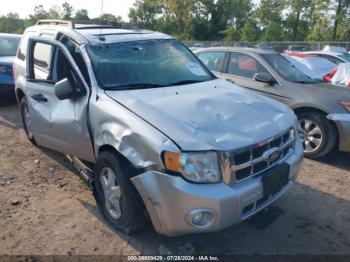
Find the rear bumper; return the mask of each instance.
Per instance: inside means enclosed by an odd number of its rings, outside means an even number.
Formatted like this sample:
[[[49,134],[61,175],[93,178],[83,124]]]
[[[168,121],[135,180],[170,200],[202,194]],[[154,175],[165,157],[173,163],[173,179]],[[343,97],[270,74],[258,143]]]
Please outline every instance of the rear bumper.
[[[350,152],[350,114],[328,114],[327,118],[335,122],[336,125],[338,130],[339,138],[339,150],[342,151],[346,152]]]
[[[197,233],[217,231],[226,228],[246,219],[269,205],[285,193],[291,188],[295,181],[303,155],[303,149],[300,143],[297,143],[296,151],[285,161],[290,165],[289,182],[277,193],[273,197],[262,202],[263,194],[263,189],[261,177],[254,177],[246,181],[237,184],[232,187],[223,183],[215,184],[196,184],[190,183],[181,178],[154,171],[147,172],[133,178],[132,181],[139,192],[146,206],[154,227],[158,233],[170,236],[174,236],[192,233]],[[197,210],[209,210],[213,215],[210,225],[203,227],[197,227],[190,223],[188,217]],[[245,207],[253,205],[253,207],[247,211]]]

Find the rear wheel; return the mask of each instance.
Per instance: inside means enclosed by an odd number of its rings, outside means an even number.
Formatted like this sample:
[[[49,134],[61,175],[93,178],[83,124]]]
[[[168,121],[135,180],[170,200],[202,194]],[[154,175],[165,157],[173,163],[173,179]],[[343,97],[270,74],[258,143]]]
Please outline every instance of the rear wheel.
[[[336,129],[332,122],[323,115],[318,113],[310,112],[304,112],[297,115],[298,116],[300,136],[303,143],[304,149],[304,156],[311,158],[318,158],[324,156],[334,149],[336,144],[337,136]]]
[[[28,139],[32,144],[36,145],[36,142],[32,131],[31,120],[31,116],[30,118],[28,103],[26,97],[23,97],[21,100],[20,104],[20,108],[22,120],[23,127],[25,131],[26,135]]]
[[[97,204],[100,209],[102,214],[111,226],[127,234],[131,234],[140,230],[145,223],[146,219],[144,211],[144,206],[140,197],[130,180],[127,168],[121,166],[116,154],[110,151],[103,151],[100,154],[96,162],[94,170],[95,176],[95,182],[94,193]]]

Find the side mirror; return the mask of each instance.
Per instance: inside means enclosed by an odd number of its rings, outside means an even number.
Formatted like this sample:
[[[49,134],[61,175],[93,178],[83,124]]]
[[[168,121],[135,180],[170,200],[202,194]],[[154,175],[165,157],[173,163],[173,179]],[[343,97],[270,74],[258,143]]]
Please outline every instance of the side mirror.
[[[78,97],[79,95],[79,91],[75,88],[74,87],[71,82],[68,78],[65,78],[55,84],[55,95],[56,95],[58,99],[63,100],[70,99],[74,99]]]
[[[272,85],[276,83],[276,81],[273,77],[273,76],[268,73],[257,73],[254,75],[254,79],[258,82],[261,82],[266,83],[270,85]]]

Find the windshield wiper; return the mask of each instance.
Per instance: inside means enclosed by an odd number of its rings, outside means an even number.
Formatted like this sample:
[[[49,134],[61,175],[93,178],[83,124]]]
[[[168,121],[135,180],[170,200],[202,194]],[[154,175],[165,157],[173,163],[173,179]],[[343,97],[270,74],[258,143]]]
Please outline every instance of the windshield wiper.
[[[172,86],[183,85],[197,83],[203,82],[203,80],[182,80],[180,81],[168,84],[166,85],[168,86]]]
[[[164,87],[164,85],[148,83],[131,83],[129,84],[111,85],[104,86],[104,89],[107,90],[129,90],[140,89],[153,88]]]

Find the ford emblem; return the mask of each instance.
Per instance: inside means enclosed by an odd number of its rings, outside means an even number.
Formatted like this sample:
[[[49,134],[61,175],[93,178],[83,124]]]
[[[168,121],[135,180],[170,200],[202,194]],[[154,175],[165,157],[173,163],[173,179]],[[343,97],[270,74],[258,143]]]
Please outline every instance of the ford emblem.
[[[272,162],[280,158],[281,154],[281,151],[277,148],[272,148],[270,149],[263,154],[263,156],[264,160],[268,162]]]

